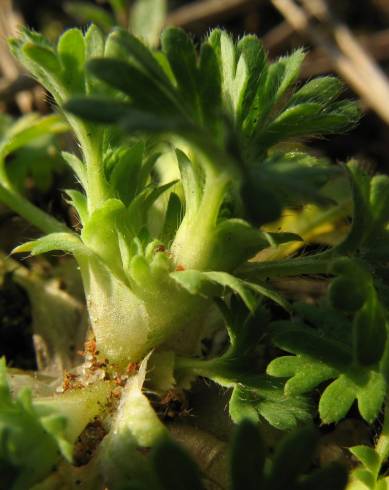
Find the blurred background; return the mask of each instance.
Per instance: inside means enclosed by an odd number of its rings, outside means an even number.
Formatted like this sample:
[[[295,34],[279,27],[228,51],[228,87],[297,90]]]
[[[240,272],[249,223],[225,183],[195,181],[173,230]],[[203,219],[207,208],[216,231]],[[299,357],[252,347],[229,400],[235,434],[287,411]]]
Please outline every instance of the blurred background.
[[[389,0],[156,0],[0,0],[0,111],[16,115],[33,110],[43,113],[51,111],[50,101],[41,88],[36,86],[33,80],[25,76],[8,51],[6,38],[16,34],[22,23],[42,32],[53,41],[67,28],[74,26],[86,26],[93,21],[106,31],[117,25],[125,26],[157,47],[159,32],[166,25],[180,25],[193,34],[195,39],[201,39],[212,27],[220,26],[232,32],[238,37],[245,33],[254,33],[261,37],[270,57],[275,58],[289,52],[297,46],[305,46],[308,53],[301,77],[309,78],[334,72],[344,80],[351,93],[359,100],[365,115],[360,125],[351,133],[311,143],[316,149],[332,159],[342,161],[351,157],[358,158],[371,168],[387,173],[389,169]]]

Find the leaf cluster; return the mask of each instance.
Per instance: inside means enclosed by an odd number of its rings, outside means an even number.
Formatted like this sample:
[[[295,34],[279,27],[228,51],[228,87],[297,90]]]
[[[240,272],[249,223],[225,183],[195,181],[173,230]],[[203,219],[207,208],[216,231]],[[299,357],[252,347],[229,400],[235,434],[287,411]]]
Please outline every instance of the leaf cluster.
[[[343,258],[334,262],[332,272],[337,275],[330,285],[329,292],[329,300],[320,306],[301,304],[295,305],[296,318],[291,321],[281,321],[272,323],[273,339],[276,346],[294,355],[280,357],[272,361],[266,371],[273,376],[289,378],[285,385],[285,393],[292,395],[299,395],[310,391],[330,380],[320,397],[319,409],[320,417],[324,423],[337,422],[347,414],[356,399],[359,411],[364,419],[370,423],[376,418],[384,401],[387,388],[386,370],[387,346],[387,314],[378,297],[371,275],[358,262]]]
[[[172,133],[179,135],[205,153],[219,172],[226,172],[241,183],[242,197],[247,209],[248,216],[259,224],[277,218],[281,209],[282,193],[298,195],[300,200],[316,194],[312,187],[327,178],[329,171],[313,158],[307,158],[295,153],[280,153],[267,160],[270,149],[279,143],[300,137],[309,137],[347,130],[358,120],[359,114],[354,103],[347,101],[336,102],[342,91],[341,83],[331,76],[315,80],[297,89],[295,83],[304,55],[301,50],[270,64],[260,41],[254,36],[246,36],[237,43],[225,32],[215,29],[201,45],[199,57],[191,38],[180,29],[171,28],[164,31],[161,40],[161,51],[155,54],[126,32],[118,30],[111,37],[118,47],[115,59],[95,59],[88,64],[88,70],[96,77],[123,95],[125,100],[110,97],[74,98],[66,105],[69,111],[90,120],[117,124],[127,132]],[[268,191],[269,180],[276,185],[275,192]],[[259,204],[256,197],[260,193],[264,200]],[[301,180],[301,171],[306,178]]]

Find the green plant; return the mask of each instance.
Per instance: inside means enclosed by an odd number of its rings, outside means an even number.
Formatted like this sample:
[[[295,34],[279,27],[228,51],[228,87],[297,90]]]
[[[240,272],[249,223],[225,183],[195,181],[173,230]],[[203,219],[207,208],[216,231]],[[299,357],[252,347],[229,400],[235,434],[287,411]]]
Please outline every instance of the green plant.
[[[48,411],[61,419],[61,432],[46,431],[51,445],[76,444],[71,456],[68,450],[51,473],[46,467],[28,483],[36,488],[72,487],[77,480],[86,488],[190,488],[173,482],[165,483],[166,473],[158,458],[180,462],[180,452],[171,445],[164,407],[172,389],[187,389],[202,376],[231,391],[229,413],[234,422],[242,423],[241,434],[252,424],[265,421],[283,431],[311,421],[315,412],[309,392],[331,379],[321,396],[318,410],[323,423],[339,422],[357,399],[360,415],[370,423],[379,415],[387,390],[387,346],[386,271],[389,209],[388,176],[368,176],[354,163],[335,167],[298,149],[294,141],[350,129],[360,117],[355,103],[341,99],[342,85],[336,78],[323,77],[298,87],[296,82],[304,54],[301,50],[270,64],[257,37],[246,36],[236,43],[225,31],[213,30],[197,52],[191,39],[180,29],[170,28],[163,32],[160,51],[150,50],[132,34],[118,28],[105,38],[94,25],[84,34],[75,28],[65,32],[54,48],[39,34],[25,30],[10,46],[17,59],[50,91],[80,145],[80,154],[62,153],[79,182],[79,189],[66,192],[81,221],[80,234],[30,204],[14,189],[4,166],[0,179],[0,199],[45,233],[43,237],[17,247],[13,252],[35,255],[61,249],[74,255],[81,270],[92,334],[86,345],[86,362],[65,375],[62,394],[36,395],[29,410],[40,430]],[[258,474],[251,470],[253,488],[345,488],[342,470],[324,470],[303,479],[298,476],[309,467],[314,439],[305,431],[289,440],[288,458],[296,451],[299,462],[288,466],[285,455],[262,477],[260,442],[252,440],[258,459]],[[285,244],[302,242],[302,237],[287,230],[272,232],[265,226],[281,218],[284,210],[314,202],[326,220],[351,217],[349,231],[334,245],[309,255],[289,256]],[[329,289],[318,305],[291,304],[271,282],[274,278],[318,274],[332,278]],[[325,184],[336,182],[352,200],[351,211]],[[15,464],[11,450],[5,456],[6,464],[29,467],[21,455]],[[280,260],[254,260],[269,251],[279,252]],[[14,424],[0,415],[5,440]],[[203,340],[215,341],[212,355],[203,351]],[[232,471],[231,486],[238,489],[242,476]],[[24,454],[24,446],[16,439],[11,442],[17,454]],[[215,332],[227,332],[223,345],[217,345]],[[269,353],[270,341],[287,355]],[[93,457],[86,457],[89,439],[94,439]],[[191,488],[202,488],[195,469]],[[273,321],[274,308],[287,320]],[[182,465],[191,471],[192,464],[183,457]],[[159,456],[146,457],[152,446]],[[22,488],[17,479],[10,488]]]

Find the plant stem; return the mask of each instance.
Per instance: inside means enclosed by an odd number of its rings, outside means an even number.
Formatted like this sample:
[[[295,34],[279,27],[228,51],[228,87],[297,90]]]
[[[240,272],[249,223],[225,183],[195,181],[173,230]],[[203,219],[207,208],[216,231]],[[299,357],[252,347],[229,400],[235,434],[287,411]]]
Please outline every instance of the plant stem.
[[[87,171],[88,191],[88,208],[91,213],[98,208],[109,196],[106,179],[105,179],[103,162],[102,149],[103,134],[100,128],[95,127],[90,124],[86,124],[70,114],[66,114],[69,123],[73,129],[81,146]]]
[[[0,183],[0,201],[7,205],[10,208],[29,222],[45,233],[64,232],[72,232],[67,226],[40,209],[31,203],[16,191],[7,189]]]
[[[101,154],[101,150],[92,144],[87,145],[83,145],[83,151],[87,169],[88,191],[88,203],[89,211],[93,211],[99,207],[108,197],[107,188],[105,180],[103,167]]]
[[[213,367],[220,359],[211,359],[207,360],[194,358],[180,357],[176,356],[175,368],[179,370],[185,370],[189,371],[193,374],[204,374],[208,369]]]

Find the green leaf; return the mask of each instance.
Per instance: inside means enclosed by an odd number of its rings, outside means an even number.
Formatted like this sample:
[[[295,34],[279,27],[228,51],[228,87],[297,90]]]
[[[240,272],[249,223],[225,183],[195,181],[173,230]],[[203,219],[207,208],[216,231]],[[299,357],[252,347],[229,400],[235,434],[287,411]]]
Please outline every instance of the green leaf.
[[[352,359],[351,350],[347,349],[342,343],[337,340],[324,337],[312,329],[306,328],[296,322],[290,324],[286,321],[273,322],[274,333],[274,342],[281,349],[298,354],[303,354],[307,356],[312,357],[316,360],[321,361],[335,368],[341,368],[349,365]]]
[[[289,106],[295,105],[307,102],[317,102],[328,105],[333,101],[337,99],[339,95],[341,95],[344,90],[344,85],[339,79],[331,76],[325,76],[313,79],[306,83],[292,96],[288,105]]]
[[[104,56],[105,40],[103,35],[99,28],[92,24],[88,29],[84,37],[85,47],[85,59],[88,60],[95,58],[100,58]],[[104,87],[101,85],[103,84],[87,71],[86,72],[84,68],[85,74],[85,89],[87,94],[98,93],[104,91]]]
[[[87,120],[103,123],[114,123],[123,118],[127,117],[133,110],[130,104],[117,100],[113,100],[106,96],[98,95],[86,97],[73,97],[64,104],[64,109],[67,111]]]
[[[22,49],[22,58],[30,71],[38,78],[39,82],[51,92],[60,104],[68,95],[68,92],[64,86],[61,78],[62,68],[60,63],[53,49],[52,48],[27,42]]]
[[[118,230],[121,230],[125,235],[126,231],[126,224],[127,210],[122,201],[115,199],[108,199],[90,215],[88,220],[84,224],[81,234],[82,241],[101,258],[102,258],[113,271],[120,276],[124,276],[122,266],[118,240]]]
[[[236,123],[240,125],[247,116],[255,96],[260,91],[260,87],[267,69],[267,59],[263,48],[259,40],[254,36],[245,36],[236,45],[228,34],[217,29],[209,35],[209,42],[218,57],[222,81],[223,96],[225,105]]]
[[[269,424],[280,430],[288,430],[296,427],[301,424],[308,423],[311,419],[311,405],[308,399],[303,396],[286,396],[283,391],[283,386],[281,382],[272,378],[263,376],[257,379],[257,388],[237,385],[234,389],[230,400],[229,407],[230,415],[234,422],[238,423],[246,417],[255,422],[259,421],[263,417]]]
[[[65,161],[73,171],[84,189],[87,190],[87,174],[85,166],[83,162],[75,155],[64,151],[65,152],[61,152],[61,155]]]
[[[271,112],[272,108],[281,98],[292,83],[296,80],[304,55],[303,50],[298,50],[289,57],[283,57],[268,67],[264,65],[257,92],[250,111],[243,126],[246,134],[251,137],[257,132],[265,126]]]
[[[138,234],[139,232],[144,226],[147,219],[148,213],[151,207],[157,199],[172,188],[178,181],[173,181],[158,187],[151,185],[144,188],[129,205],[127,214],[130,228],[134,234]]]
[[[323,393],[320,400],[319,409],[321,418],[324,423],[335,423],[344,417],[350,409],[355,399],[355,388],[346,376],[342,375],[328,386]]]
[[[212,254],[209,259],[209,263],[213,269],[220,270],[233,270],[239,265],[243,263],[247,260],[255,256],[257,252],[266,247],[267,244],[264,235],[256,228],[243,220],[234,218],[236,219],[220,220],[213,233],[213,247]],[[239,241],[239,247],[236,247],[236,241]]]
[[[266,142],[266,146],[274,144],[282,139],[304,136],[312,136],[318,134],[325,134],[343,132],[359,119],[359,114],[358,110],[353,102],[343,101],[345,102],[334,104],[329,111],[323,110],[321,103],[308,102],[287,108],[280,116],[271,123],[261,137]],[[307,121],[309,118],[310,124]]]
[[[91,254],[87,247],[85,247],[77,235],[70,233],[51,233],[36,240],[27,242],[13,249],[12,253],[19,253],[30,252],[32,256],[57,250],[58,251],[65,251],[75,255],[85,256]]]
[[[69,196],[71,205],[75,208],[82,224],[87,222],[89,216],[87,204],[87,199],[86,195],[79,191],[73,190],[66,190],[66,194]]]
[[[299,324],[295,321],[291,322],[273,322],[274,341],[277,346],[288,352],[294,353],[296,356],[287,356],[272,360],[267,369],[268,374],[288,380],[285,385],[285,394],[296,395],[312,391],[317,386],[331,379],[331,382],[322,393],[319,404],[319,413],[324,424],[337,422],[346,415],[353,403],[357,401],[360,414],[369,424],[376,418],[383,404],[386,390],[385,376],[378,363],[368,366],[356,364],[351,354],[355,340],[352,330],[352,319],[327,306],[317,307],[306,305],[299,305],[296,309],[312,326]],[[337,262],[337,270],[344,272],[346,267],[355,267],[351,260]]]
[[[245,418],[238,426],[235,431],[231,447],[231,490],[239,490],[243,488],[246,490],[257,490],[261,488],[263,480],[263,469],[265,462],[265,449],[259,432],[255,424]]]
[[[237,118],[241,123],[247,115],[254,100],[256,94],[260,86],[262,78],[266,72],[267,59],[265,51],[262,44],[256,36],[249,35],[242,38],[237,45],[237,51],[239,55],[236,71],[236,78],[244,76],[244,84],[241,91],[237,108]]]
[[[133,106],[143,111],[150,111],[154,114],[161,113],[170,114],[174,108],[172,101],[156,80],[148,76],[135,66],[121,60],[104,58],[95,58],[88,62],[88,70],[101,80],[123,93],[131,97]]]
[[[143,187],[138,185],[144,152],[144,146],[143,142],[138,142],[128,148],[122,149],[115,159],[115,162],[109,177],[109,181],[113,191],[123,202],[127,206],[135,197],[138,187],[142,188]]]
[[[377,476],[379,472],[381,464],[380,458],[377,452],[373,448],[362,445],[350,447],[350,451],[365,467],[367,469]]]
[[[261,137],[266,141],[266,146],[270,146],[287,137],[289,138],[301,135],[306,135],[310,133],[314,126],[314,122],[320,113],[321,109],[321,105],[318,103],[309,102],[290,107],[280,114],[268,127],[268,128]],[[308,120],[311,122],[312,126],[308,124]]]
[[[302,355],[295,356],[285,356],[274,359],[267,367],[267,373],[272,376],[284,378],[289,378],[285,385],[285,394],[291,396],[303,394],[311,391],[322,383],[337,376],[338,372],[321,361]]]
[[[183,207],[180,199],[178,195],[174,192],[172,192],[169,197],[167,208],[165,213],[164,222],[160,236],[161,241],[169,246],[173,240],[180,224],[182,219],[183,213]]]
[[[228,288],[240,296],[247,307],[250,311],[254,312],[257,304],[257,301],[248,286],[245,282],[225,272],[202,272],[195,270],[188,270],[184,271],[174,272],[169,275],[177,282],[177,283],[193,295],[208,296],[217,296],[221,295],[223,291],[221,288]]]
[[[172,27],[165,30],[161,37],[162,50],[166,55],[176,80],[178,90],[183,102],[186,106],[188,111],[192,113],[194,118],[198,121],[202,121],[201,107],[201,103],[199,99],[199,73],[197,67],[196,53],[193,43],[187,34],[182,29]]]
[[[236,74],[237,55],[235,46],[232,39],[227,33],[217,30],[210,35],[210,42],[218,54],[219,58],[220,69],[222,76],[222,87],[225,104],[231,114],[235,116],[236,111],[239,98],[243,89],[243,85],[247,76],[245,72],[246,67],[244,59],[238,74]]]
[[[85,43],[81,30],[74,28],[66,31],[59,39],[57,49],[59,60],[63,68],[63,82],[68,89],[70,93],[77,93],[81,94],[85,92],[85,71],[84,67],[85,63]]]
[[[186,154],[179,150],[176,151],[177,160],[180,172],[182,185],[183,185],[185,200],[186,213],[194,213],[198,210],[203,192],[203,186],[201,180],[201,176],[195,167],[186,155]]]
[[[358,399],[358,407],[362,416],[368,423],[372,423],[377,416],[381,408],[385,398],[386,384],[382,374],[375,372],[354,375],[352,372],[351,376],[346,374],[342,374],[325,389],[320,399],[319,408],[320,416],[324,423],[335,423],[345,416],[353,404],[354,400]]]
[[[148,112],[139,110],[132,109],[128,111],[120,122],[121,129],[128,133],[140,132],[151,133],[175,133],[179,135],[188,136],[193,132],[193,128],[180,118],[174,115],[161,118],[155,116],[152,112]]]
[[[282,67],[277,83],[276,102],[280,99],[290,87],[297,79],[300,71],[300,69],[305,57],[304,49],[298,49],[291,54],[291,55],[282,57],[277,60],[276,65]]]
[[[204,42],[201,46],[199,64],[199,96],[201,100],[203,119],[207,126],[212,128],[217,131],[220,124],[221,102],[221,85],[220,72],[217,58],[215,53],[209,43]]]
[[[145,46],[136,36],[122,29],[116,29],[111,35],[111,42],[118,45],[132,56],[142,70],[149,76],[156,79],[167,91],[172,91],[173,87],[169,79],[152,51]]]
[[[372,423],[381,409],[385,399],[387,386],[384,376],[380,373],[373,371],[369,373],[369,377],[366,384],[359,387],[357,395],[358,407],[362,416],[368,423]]]

